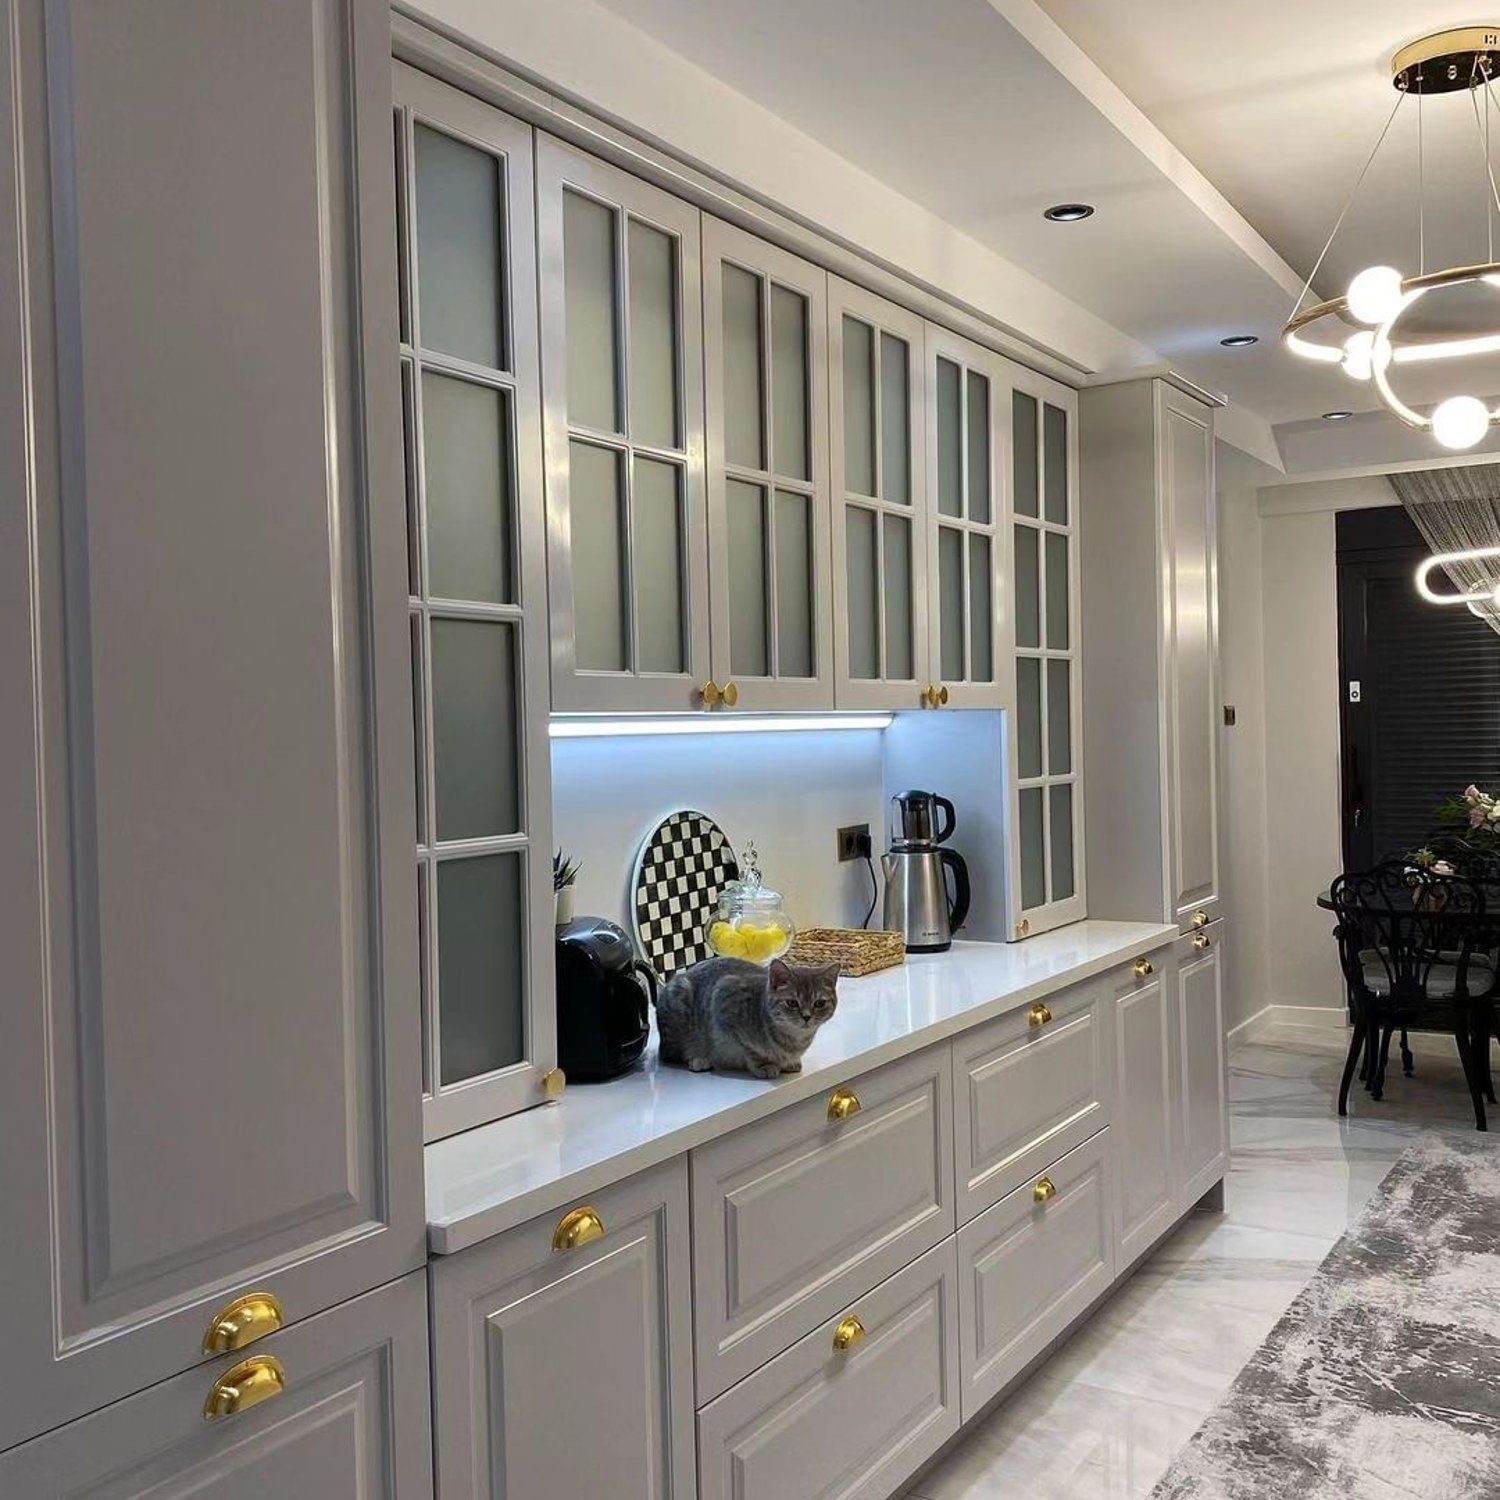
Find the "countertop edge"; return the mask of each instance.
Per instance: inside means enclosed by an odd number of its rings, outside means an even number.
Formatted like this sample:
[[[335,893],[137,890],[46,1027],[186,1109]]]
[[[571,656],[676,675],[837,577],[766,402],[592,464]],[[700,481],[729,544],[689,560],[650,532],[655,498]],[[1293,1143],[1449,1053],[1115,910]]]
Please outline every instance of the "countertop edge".
[[[437,1257],[453,1254],[791,1106],[857,1074],[866,1072],[951,1038],[1058,991],[1086,981],[1179,939],[1179,928],[1165,924],[1142,924],[1145,930],[1108,952],[975,1006],[965,1012],[913,1030],[841,1061],[838,1065],[795,1076],[771,1090],[726,1106],[723,1110],[517,1194],[448,1218],[428,1218],[428,1251]]]

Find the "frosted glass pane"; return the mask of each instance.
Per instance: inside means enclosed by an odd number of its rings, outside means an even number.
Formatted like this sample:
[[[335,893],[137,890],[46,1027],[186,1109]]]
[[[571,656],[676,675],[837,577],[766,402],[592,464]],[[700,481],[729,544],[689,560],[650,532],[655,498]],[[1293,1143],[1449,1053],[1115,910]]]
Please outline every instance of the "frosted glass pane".
[[[423,768],[426,713],[424,703],[425,674],[423,640],[423,621],[420,615],[409,615],[412,699],[414,736],[413,749],[413,771],[416,796],[417,834],[419,844],[425,845],[430,841],[429,814]]]
[[[633,440],[667,448],[678,448],[677,377],[676,249],[672,236],[632,218],[628,224],[630,434]]]
[[[620,431],[617,383],[618,347],[618,317],[615,254],[616,217],[612,209],[572,191],[564,191],[564,271],[567,356],[568,413],[570,423],[611,432]]]
[[[681,470],[675,464],[639,457],[634,460],[634,484],[633,488],[635,601],[638,635],[638,671],[677,673],[685,671],[685,625],[681,485]]]
[[[415,429],[415,365],[404,358],[400,363],[402,410],[403,473],[406,510],[408,576],[408,591],[413,597],[422,593],[419,538],[420,532],[417,482],[418,460]]]
[[[1049,776],[1067,774],[1072,770],[1071,741],[1071,702],[1070,665],[1067,661],[1052,660],[1047,662],[1047,768]]]
[[[1018,775],[1022,780],[1041,777],[1043,766],[1041,692],[1041,661],[1036,658],[1018,658],[1016,662],[1017,678],[1017,717]]]
[[[764,465],[761,292],[761,278],[727,263],[722,267],[723,381],[723,414],[725,457],[730,464],[760,470]]]
[[[940,526],[938,531],[940,644],[940,671],[943,678],[959,682],[965,678],[964,650],[964,626],[965,606],[963,568],[963,533],[950,527]]]
[[[1068,538],[1061,534],[1048,532],[1045,539],[1047,644],[1050,649],[1065,650],[1069,647],[1070,621],[1068,563]]]
[[[1040,646],[1040,614],[1038,532],[1030,527],[1016,524],[1014,532],[1015,570],[1016,577],[1015,594],[1015,643],[1020,648],[1036,648]]]
[[[990,540],[986,536],[971,534],[969,538],[970,663],[969,680],[976,682],[992,682],[994,678],[992,596],[992,557]]]
[[[575,653],[578,666],[583,669],[621,671],[629,667],[624,571],[626,525],[619,457],[614,451],[574,441],[569,446],[570,556],[573,576]]]
[[[520,855],[507,854],[445,861],[437,866],[438,983],[441,1083],[447,1086],[521,1062],[524,1057],[524,914]]]
[[[776,611],[777,664],[778,676],[785,678],[809,678],[815,675],[811,499],[801,494],[777,491],[775,498]]]
[[[809,446],[809,366],[808,333],[809,311],[807,299],[798,293],[772,285],[770,312],[772,361],[772,394],[773,468],[778,475],[806,480],[811,478]]]
[[[518,782],[514,626],[500,622],[435,618],[430,623],[437,838],[441,842],[515,833],[519,828],[519,786]]]
[[[912,591],[911,522],[903,517],[887,515],[883,518],[884,578],[883,598],[885,625],[885,676],[892,680],[911,680],[915,678]]]
[[[1034,909],[1046,903],[1044,807],[1042,787],[1022,788],[1019,793],[1019,833],[1021,876],[1021,902],[1023,909]]]
[[[1034,397],[1016,390],[1013,394],[1013,506],[1016,514],[1033,517],[1039,516],[1039,477],[1037,405]]]
[[[992,515],[991,481],[990,384],[988,377],[970,370],[967,377],[968,516],[972,521],[988,524]]]
[[[426,371],[422,374],[423,456],[425,474],[429,587],[432,597],[490,603],[515,603],[512,569],[511,435],[508,397],[498,390]]]
[[[1051,853],[1051,899],[1055,902],[1075,895],[1074,846],[1074,833],[1072,817],[1073,786],[1069,784],[1054,785],[1048,789],[1050,818],[1049,841]]]
[[[748,676],[768,676],[770,671],[767,625],[767,539],[765,493],[761,487],[738,481],[727,482],[726,504],[728,509],[731,672]]]
[[[875,495],[873,331],[869,326],[845,315],[843,319],[843,354],[845,489],[850,493],[871,496]]]
[[[495,368],[507,368],[504,337],[502,182],[500,163],[490,154],[418,123],[415,127],[415,184],[417,235],[418,311],[422,346]]]
[[[909,504],[911,498],[909,372],[909,350],[906,341],[882,331],[880,342],[881,468],[881,498],[893,503]]]
[[[848,590],[848,642],[850,678],[868,680],[879,677],[879,630],[877,601],[879,593],[875,513],[861,507],[849,506],[845,518],[846,570]]]
[[[963,457],[962,370],[950,360],[939,358],[936,365],[936,385],[937,503],[940,514],[957,517],[963,514]]]
[[[1044,462],[1046,519],[1065,525],[1068,520],[1068,484],[1067,417],[1065,411],[1048,403],[1044,409]]]

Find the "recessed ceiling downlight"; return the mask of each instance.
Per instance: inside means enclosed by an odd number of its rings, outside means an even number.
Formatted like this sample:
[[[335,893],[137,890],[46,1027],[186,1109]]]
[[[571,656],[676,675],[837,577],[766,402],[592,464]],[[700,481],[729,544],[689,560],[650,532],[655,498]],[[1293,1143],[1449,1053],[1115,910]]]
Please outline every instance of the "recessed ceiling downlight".
[[[1326,421],[1340,421],[1348,419],[1354,414],[1351,410],[1333,410],[1322,414],[1322,419]]]
[[[1058,204],[1044,210],[1044,218],[1052,222],[1069,223],[1080,221],[1093,215],[1095,210],[1092,205],[1074,202]]]
[[[1251,334],[1238,334],[1225,337],[1219,341],[1222,346],[1229,349],[1239,349],[1253,346],[1259,342],[1258,336]]]

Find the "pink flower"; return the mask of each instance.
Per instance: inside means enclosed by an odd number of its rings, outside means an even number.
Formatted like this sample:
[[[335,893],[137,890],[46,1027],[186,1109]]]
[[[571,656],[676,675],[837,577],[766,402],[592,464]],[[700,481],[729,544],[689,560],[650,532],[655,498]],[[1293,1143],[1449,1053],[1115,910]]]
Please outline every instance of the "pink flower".
[[[1449,861],[1440,859],[1434,862],[1431,868],[1431,872],[1436,875],[1450,877],[1456,874],[1455,868]]]
[[[1470,784],[1464,791],[1462,795],[1464,799],[1471,804],[1477,803],[1480,799],[1482,794],[1476,785]]]
[[[1484,825],[1486,821],[1486,815],[1484,809],[1477,806],[1471,808],[1468,821],[1471,828],[1478,828]]]

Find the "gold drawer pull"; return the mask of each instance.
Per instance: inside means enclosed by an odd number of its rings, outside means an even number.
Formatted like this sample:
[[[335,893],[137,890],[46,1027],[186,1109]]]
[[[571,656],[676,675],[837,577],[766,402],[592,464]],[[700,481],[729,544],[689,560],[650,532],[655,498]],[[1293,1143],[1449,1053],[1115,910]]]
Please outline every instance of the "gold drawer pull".
[[[1138,980],[1143,980],[1154,974],[1154,966],[1149,959],[1141,958],[1134,964],[1133,973]]]
[[[1193,938],[1192,943],[1193,948],[1199,951],[1206,951],[1212,947],[1212,940],[1207,933],[1200,932]]]
[[[827,1117],[829,1121],[840,1121],[845,1120],[860,1112],[862,1105],[857,1095],[850,1089],[842,1087],[834,1091],[829,1100],[827,1108]]]
[[[1191,920],[1194,927],[1200,929],[1208,925],[1210,918],[1206,910],[1200,909],[1194,912]]]
[[[202,1348],[205,1355],[219,1355],[235,1351],[281,1328],[284,1323],[283,1307],[276,1296],[268,1292],[255,1292],[237,1298],[219,1312],[205,1335]]]
[[[1045,1026],[1051,1022],[1053,1018],[1052,1012],[1045,1004],[1037,1003],[1030,1008],[1028,1015],[1028,1024],[1030,1028],[1037,1029]]]
[[[1050,1201],[1056,1194],[1057,1190],[1055,1185],[1049,1177],[1043,1176],[1036,1183],[1033,1190],[1034,1201],[1039,1204],[1044,1204]]]
[[[721,696],[724,706],[731,709],[737,706],[739,699],[739,691],[736,683],[731,681],[724,685]]]
[[[709,679],[700,690],[700,695],[704,706],[711,709],[717,705],[723,695],[722,691],[715,681]]]
[[[940,685],[937,690],[936,699],[939,706],[947,706],[950,700],[950,692],[947,685]]]
[[[835,1330],[832,1343],[834,1352],[841,1354],[851,1353],[863,1343],[867,1336],[867,1331],[858,1315],[851,1315],[843,1320]]]
[[[214,1384],[205,1402],[203,1413],[205,1418],[214,1419],[236,1415],[249,1410],[283,1393],[286,1387],[285,1370],[279,1360],[271,1356],[257,1356],[236,1365]]]
[[[556,1228],[552,1242],[554,1252],[563,1252],[579,1249],[602,1238],[606,1232],[603,1222],[597,1210],[590,1206],[583,1206],[565,1215]]]

